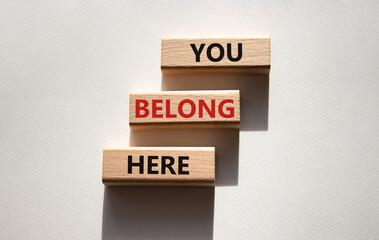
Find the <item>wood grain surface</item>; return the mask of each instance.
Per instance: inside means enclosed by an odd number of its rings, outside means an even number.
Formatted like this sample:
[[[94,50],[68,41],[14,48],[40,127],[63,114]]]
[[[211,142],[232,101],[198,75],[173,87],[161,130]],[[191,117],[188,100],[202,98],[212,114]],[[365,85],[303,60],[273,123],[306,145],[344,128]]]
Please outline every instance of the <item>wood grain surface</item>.
[[[210,72],[218,73],[219,72],[238,72],[264,74],[269,74],[271,62],[270,43],[270,36],[256,36],[258,37],[212,38],[162,38],[161,47],[161,68],[163,73]]]
[[[132,147],[124,149],[104,149],[103,154],[103,169],[102,180],[105,185],[130,185],[141,186],[143,185],[150,186],[214,186],[215,180],[215,147]]]

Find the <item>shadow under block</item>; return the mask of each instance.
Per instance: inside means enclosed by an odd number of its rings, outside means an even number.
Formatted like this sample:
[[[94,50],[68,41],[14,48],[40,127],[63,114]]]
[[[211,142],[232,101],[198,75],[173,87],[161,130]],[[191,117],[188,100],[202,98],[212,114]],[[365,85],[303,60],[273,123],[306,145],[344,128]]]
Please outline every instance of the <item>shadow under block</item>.
[[[161,47],[161,69],[163,73],[226,73],[230,72],[243,73],[269,74],[271,62],[270,41],[270,36],[260,36],[258,37],[212,38],[162,38]]]
[[[105,185],[114,186],[144,186],[176,186],[180,185],[191,186],[214,186],[215,182],[215,147],[131,147],[124,149],[103,149],[103,167],[102,180]]]
[[[239,90],[230,90],[228,91],[165,91],[153,93],[130,93],[129,112],[129,123],[131,128],[136,129],[140,128],[144,129],[159,128],[239,128],[240,124],[240,94]]]

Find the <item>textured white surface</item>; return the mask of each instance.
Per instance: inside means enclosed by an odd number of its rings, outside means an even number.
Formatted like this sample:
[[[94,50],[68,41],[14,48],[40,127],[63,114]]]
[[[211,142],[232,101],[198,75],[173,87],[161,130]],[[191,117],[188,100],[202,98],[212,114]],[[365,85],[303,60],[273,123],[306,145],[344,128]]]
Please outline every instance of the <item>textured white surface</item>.
[[[1,1],[0,6],[0,162],[0,239],[298,239],[379,239],[379,126],[379,83],[378,78],[379,8],[378,1],[248,1],[244,2],[204,1],[175,2],[165,1]],[[217,152],[217,185],[215,191],[208,189],[104,189],[101,180],[102,148],[127,146],[132,145],[215,145]],[[132,91],[154,91],[175,89],[228,88],[244,88],[242,131],[202,131],[130,132],[128,125],[128,93]],[[162,78],[160,70],[160,37],[165,36],[233,36],[270,34],[272,38],[272,66],[270,79],[254,76],[223,76],[217,77],[195,76]]]

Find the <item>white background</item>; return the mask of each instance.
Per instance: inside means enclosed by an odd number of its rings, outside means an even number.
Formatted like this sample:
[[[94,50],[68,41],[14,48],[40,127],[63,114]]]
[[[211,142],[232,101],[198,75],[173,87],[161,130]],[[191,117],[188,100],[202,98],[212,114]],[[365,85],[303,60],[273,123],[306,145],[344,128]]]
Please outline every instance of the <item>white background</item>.
[[[379,147],[379,85],[378,72],[379,14],[377,1],[197,1],[180,2],[160,1],[1,1],[0,6],[0,167],[0,239],[311,239],[379,239]],[[104,188],[101,182],[102,152],[103,147],[124,147],[129,146],[217,146],[217,188]],[[240,132],[234,130],[174,131],[130,131],[128,124],[128,93],[134,91],[158,91],[162,89],[242,89],[242,124]],[[268,34],[272,36],[272,67],[269,77],[249,75],[189,76],[162,76],[160,69],[160,39],[164,36],[246,36]]]

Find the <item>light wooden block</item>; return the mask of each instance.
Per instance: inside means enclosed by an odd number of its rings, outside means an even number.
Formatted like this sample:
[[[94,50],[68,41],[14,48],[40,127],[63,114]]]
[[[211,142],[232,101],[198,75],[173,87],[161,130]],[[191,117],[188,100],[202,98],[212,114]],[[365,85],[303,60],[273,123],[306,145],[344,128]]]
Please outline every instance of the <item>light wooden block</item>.
[[[196,128],[239,128],[240,122],[240,95],[239,90],[231,90],[227,91],[167,91],[152,93],[131,93],[129,105],[129,123],[131,128],[185,128],[189,127]]]
[[[130,185],[139,186],[143,185],[148,186],[176,186],[180,185],[187,186],[214,186],[215,180],[215,147],[132,147],[124,149],[104,149],[103,154],[103,169],[102,180],[105,185]]]
[[[163,73],[173,73],[212,72],[216,73],[221,72],[223,73],[228,72],[247,73],[268,74],[270,70],[270,36],[261,36],[259,37],[217,38],[163,38],[161,44],[161,68]]]

